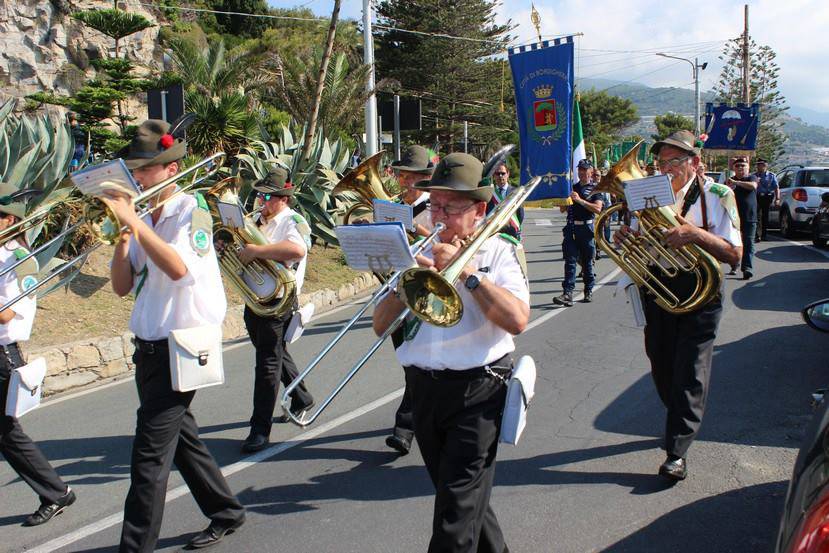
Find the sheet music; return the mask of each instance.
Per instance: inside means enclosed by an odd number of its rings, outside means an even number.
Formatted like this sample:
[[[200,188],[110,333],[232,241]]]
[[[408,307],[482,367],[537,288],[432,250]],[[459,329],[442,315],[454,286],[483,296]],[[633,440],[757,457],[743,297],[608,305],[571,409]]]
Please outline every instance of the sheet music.
[[[245,226],[243,209],[239,204],[235,203],[220,202],[217,203],[220,217],[224,226],[235,228],[242,228]]]
[[[335,231],[341,248],[345,254],[347,263],[352,269],[363,271],[371,271],[381,273],[406,269],[415,266],[416,262],[411,252],[403,225],[399,222],[353,225],[345,225],[336,227]]]
[[[121,158],[100,164],[72,173],[70,178],[75,186],[85,195],[96,197],[102,196],[103,192],[111,190],[125,194],[133,198],[142,191]]]
[[[414,230],[413,213],[413,207],[404,203],[397,203],[385,200],[373,199],[374,213],[374,220],[379,223],[394,222],[401,222],[405,229]]]
[[[669,206],[674,205],[675,199],[669,175],[657,175],[638,179],[633,179],[624,182],[626,200],[629,210],[636,211],[664,206]]]

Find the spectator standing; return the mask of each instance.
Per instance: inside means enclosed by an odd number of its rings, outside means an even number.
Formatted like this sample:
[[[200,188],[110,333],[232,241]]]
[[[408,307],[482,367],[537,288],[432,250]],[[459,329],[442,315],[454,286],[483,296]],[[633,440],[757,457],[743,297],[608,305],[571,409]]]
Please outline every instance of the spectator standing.
[[[740,220],[740,226],[743,248],[740,267],[743,274],[743,279],[748,281],[753,275],[753,265],[754,239],[757,223],[757,176],[749,174],[749,165],[746,157],[737,157],[733,165],[735,174],[727,180],[726,184],[734,191]]]
[[[759,226],[758,230],[759,236],[759,240],[767,241],[767,233],[769,217],[769,213],[771,206],[780,204],[780,190],[776,175],[772,172],[768,171],[768,164],[765,159],[759,158],[756,160],[757,195],[759,214]]]

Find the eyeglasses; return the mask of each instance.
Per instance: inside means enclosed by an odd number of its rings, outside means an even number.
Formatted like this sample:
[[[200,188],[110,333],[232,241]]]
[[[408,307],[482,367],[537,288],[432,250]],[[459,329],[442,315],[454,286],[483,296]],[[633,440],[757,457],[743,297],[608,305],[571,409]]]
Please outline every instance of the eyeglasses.
[[[452,216],[459,215],[466,212],[476,204],[471,203],[464,206],[448,205],[442,205],[430,203],[429,208],[430,212],[434,214],[438,213],[442,211],[444,213],[448,216]]]
[[[258,192],[257,195],[257,197],[265,201],[269,201],[271,198],[271,194],[267,193]]]
[[[661,169],[668,166],[673,167],[677,167],[694,156],[689,155],[683,157],[666,160],[657,160],[657,164]]]

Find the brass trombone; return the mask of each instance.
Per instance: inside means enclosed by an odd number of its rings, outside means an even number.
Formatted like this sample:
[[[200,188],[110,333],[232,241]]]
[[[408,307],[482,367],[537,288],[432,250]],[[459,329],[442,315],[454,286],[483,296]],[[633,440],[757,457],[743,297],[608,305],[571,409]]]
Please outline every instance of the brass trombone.
[[[86,225],[98,240],[96,244],[51,272],[47,277],[4,304],[0,311],[7,309],[22,299],[34,294],[47,284],[77,265],[82,265],[91,253],[105,244],[112,245],[119,240],[123,225],[100,198],[87,198],[87,202],[84,206],[83,215],[80,219],[66,228],[62,232],[0,272],[0,277],[12,271],[26,261],[43,252],[58,240],[71,234]],[[181,172],[142,192],[133,201],[135,205],[146,203],[157,197],[168,187],[187,177],[191,179],[163,201],[147,206],[139,213],[139,217],[143,217],[179,195],[197,187],[215,175],[221,167],[225,157],[223,151],[208,157]],[[40,215],[39,210],[27,219]],[[24,231],[18,230],[15,235]]]
[[[360,319],[370,307],[374,305],[396,282],[404,271],[398,271],[387,279],[371,297],[358,311],[340,330],[337,334],[317,355],[309,364],[285,389],[281,397],[280,403],[287,417],[295,424],[301,427],[307,426],[314,422],[322,412],[365,364],[368,360],[399,325],[405,317],[401,318],[390,326],[384,334],[378,338],[363,357],[357,362],[313,413],[304,416],[300,418],[290,410],[291,399],[290,395],[314,369],[330,351]],[[441,222],[434,229],[430,235],[417,243],[412,251],[413,256],[417,256],[432,242],[445,227]]]

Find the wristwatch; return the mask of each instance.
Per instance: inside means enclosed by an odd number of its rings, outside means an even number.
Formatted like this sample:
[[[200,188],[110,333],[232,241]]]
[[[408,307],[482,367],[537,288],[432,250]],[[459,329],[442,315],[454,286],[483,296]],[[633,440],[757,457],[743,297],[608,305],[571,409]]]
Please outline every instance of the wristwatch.
[[[467,289],[472,292],[480,286],[481,280],[478,275],[478,273],[473,273],[467,278],[464,284]]]

